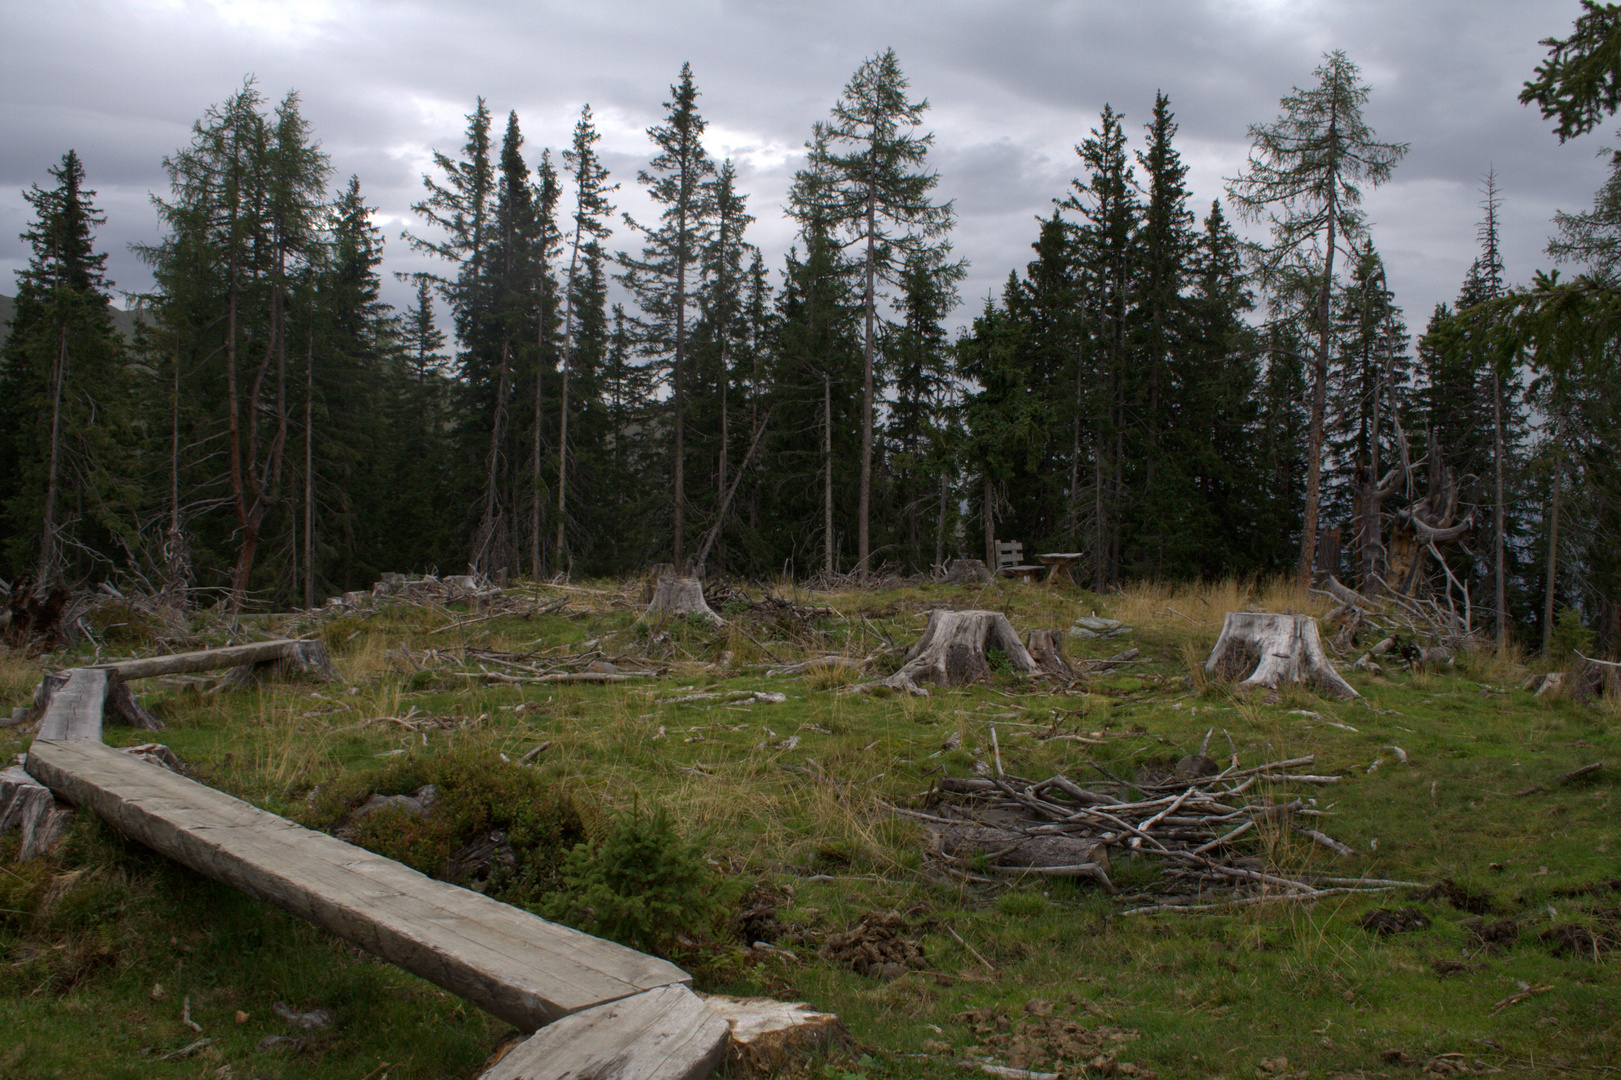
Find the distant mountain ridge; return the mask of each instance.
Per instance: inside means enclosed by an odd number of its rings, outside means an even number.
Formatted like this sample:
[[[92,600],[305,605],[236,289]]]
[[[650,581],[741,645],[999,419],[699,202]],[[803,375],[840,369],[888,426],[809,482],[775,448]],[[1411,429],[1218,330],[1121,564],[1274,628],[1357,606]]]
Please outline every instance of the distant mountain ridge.
[[[9,336],[11,320],[15,309],[15,297],[0,294],[0,344],[4,343]],[[132,339],[137,321],[135,312],[118,309],[115,305],[112,309],[113,322],[127,340]]]

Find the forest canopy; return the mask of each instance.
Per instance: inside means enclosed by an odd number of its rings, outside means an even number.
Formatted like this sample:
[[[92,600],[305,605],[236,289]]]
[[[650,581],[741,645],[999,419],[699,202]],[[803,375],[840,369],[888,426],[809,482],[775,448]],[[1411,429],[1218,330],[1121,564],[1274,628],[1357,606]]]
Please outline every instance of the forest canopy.
[[[810,133],[785,209],[796,237],[781,266],[768,266],[749,235],[756,218],[730,161],[711,156],[698,75],[681,66],[636,175],[610,176],[589,105],[563,148],[529,146],[518,115],[473,100],[460,145],[437,149],[403,236],[384,237],[360,177],[337,177],[294,92],[272,102],[251,79],[203,114],[165,163],[169,190],[153,194],[163,235],[139,252],[154,278],[133,319],[112,305],[91,178],[72,149],[25,195],[33,215],[0,364],[0,574],[19,588],[108,581],[235,608],[305,606],[393,571],[473,572],[490,576],[625,575],[704,554],[707,574],[753,578],[926,573],[962,556],[994,562],[996,540],[1083,554],[1076,577],[1100,591],[1127,581],[1289,573],[1452,605],[1475,627],[1544,642],[1564,610],[1621,646],[1621,476],[1616,473],[1615,270],[1621,245],[1621,170],[1586,209],[1561,213],[1548,251],[1576,271],[1514,287],[1501,260],[1496,179],[1483,168],[1475,263],[1418,334],[1393,297],[1361,194],[1391,177],[1408,147],[1371,130],[1362,113],[1375,90],[1345,53],[1333,52],[1249,132],[1253,151],[1220,200],[1194,206],[1171,99],[1158,93],[1137,125],[1110,106],[1077,137],[1072,181],[1032,229],[1030,255],[959,335],[946,329],[965,267],[950,243],[957,209],[938,195],[928,103],[888,49],[865,59]],[[1563,139],[1582,135],[1617,107],[1617,7],[1587,3],[1570,39],[1556,40],[1524,91]],[[404,311],[383,302],[385,241],[431,256]],[[632,184],[654,209],[644,220],[617,211]],[[1247,220],[1267,233],[1248,242],[1234,228]]]

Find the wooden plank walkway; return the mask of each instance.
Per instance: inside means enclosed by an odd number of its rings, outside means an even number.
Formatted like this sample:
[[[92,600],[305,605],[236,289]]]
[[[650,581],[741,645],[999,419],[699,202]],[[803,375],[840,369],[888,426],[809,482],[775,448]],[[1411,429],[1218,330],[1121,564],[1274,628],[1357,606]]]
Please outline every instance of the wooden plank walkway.
[[[36,740],[58,741],[63,740],[78,740],[101,741],[104,711],[110,679],[107,670],[94,668],[78,668],[69,670],[67,681],[53,693],[42,717]]]
[[[573,1014],[544,1029],[509,1052],[501,1061],[480,1076],[479,1080],[605,1080],[609,1078],[675,1080],[702,1080],[710,1075],[725,1050],[730,1028],[728,1022],[685,986],[671,985]]]
[[[295,913],[382,958],[439,985],[527,1032],[564,1016],[656,988],[689,983],[689,975],[667,962],[544,920],[474,892],[431,879],[400,864],[292,822],[88,738],[36,739],[27,755],[27,771],[68,802],[91,809],[127,835],[205,875]],[[727,1031],[722,1020],[714,1047],[723,1047]],[[698,1025],[700,1040],[712,1035],[713,1024]],[[632,1075],[613,1071],[591,1075]]]

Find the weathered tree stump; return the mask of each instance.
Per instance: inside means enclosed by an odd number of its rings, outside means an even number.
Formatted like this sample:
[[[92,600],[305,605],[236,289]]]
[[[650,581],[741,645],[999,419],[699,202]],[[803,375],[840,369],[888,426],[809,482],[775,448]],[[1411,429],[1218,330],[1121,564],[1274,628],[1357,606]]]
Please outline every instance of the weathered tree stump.
[[[1248,673],[1238,684],[1240,688],[1262,687],[1276,688],[1282,683],[1307,683],[1315,686],[1322,694],[1345,701],[1360,696],[1335,670],[1325,654],[1315,619],[1310,616],[1230,611],[1204,669],[1212,677],[1230,681]]]
[[[1056,630],[1032,630],[1027,637],[1027,649],[1034,662],[1046,673],[1064,681],[1074,681],[1078,675],[1063,653],[1063,632]]]
[[[31,776],[21,766],[13,765],[0,771],[0,834],[14,827],[21,831],[21,843],[17,856],[20,862],[51,852],[73,816],[72,808],[57,801],[49,789]]]
[[[991,581],[993,577],[992,572],[981,559],[957,559],[952,562],[942,579],[943,583],[956,585],[979,584]]]
[[[680,616],[697,616],[718,624],[722,621],[708,605],[703,593],[701,582],[696,576],[683,576],[672,573],[660,577],[644,617],[656,614]]]
[[[908,653],[902,668],[892,676],[870,686],[882,686],[922,696],[928,693],[919,683],[955,686],[989,679],[993,672],[986,651],[997,648],[1003,652],[1014,671],[1034,676],[1044,673],[1025,647],[1004,615],[999,612],[979,610],[955,611],[937,609],[931,612],[923,635]]]
[[[1598,660],[1584,656],[1578,652],[1570,670],[1557,685],[1558,692],[1577,701],[1586,702],[1599,697],[1621,699],[1621,663]]]
[[[724,995],[700,995],[701,1000],[725,1020],[731,1029],[726,1056],[733,1076],[754,1076],[789,1072],[792,1064],[826,1048],[849,1045],[851,1037],[838,1016],[814,1010],[805,1002],[784,1002],[768,998],[747,998]]]

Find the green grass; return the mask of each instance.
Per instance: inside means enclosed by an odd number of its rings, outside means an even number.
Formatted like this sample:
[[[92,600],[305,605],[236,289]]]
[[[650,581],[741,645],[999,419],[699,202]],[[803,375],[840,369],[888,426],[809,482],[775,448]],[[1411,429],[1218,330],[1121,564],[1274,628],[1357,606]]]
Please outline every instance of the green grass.
[[[950,1077],[968,1056],[1047,1070],[1065,1053],[1067,1073],[1215,1077],[1443,1074],[1454,1066],[1594,1076],[1621,1056],[1621,985],[1610,948],[1621,938],[1621,858],[1614,823],[1621,722],[1614,705],[1533,701],[1510,663],[1469,659],[1447,673],[1350,677],[1365,700],[1345,704],[1290,690],[1274,703],[1205,684],[1197,669],[1227,610],[1250,606],[1318,610],[1309,599],[1240,584],[1102,596],[1001,584],[796,597],[838,612],[801,625],[732,614],[737,627],[644,623],[613,583],[593,583],[565,613],[446,629],[448,615],[405,608],[329,623],[322,632],[352,688],[292,681],[221,696],[157,690],[146,701],[169,725],[161,737],[208,783],[315,826],[331,825],[334,804],[475,761],[500,766],[547,742],[523,782],[547,785],[595,836],[617,812],[666,807],[689,836],[705,831],[714,872],[778,892],[778,939],[792,955],[747,952],[745,942],[709,936],[674,954],[707,990],[802,999],[843,1016],[856,1044],[789,1067],[802,1077]],[[176,867],[82,817],[51,859],[16,863],[16,834],[0,839],[0,1076],[474,1077],[508,1030],[474,1009],[299,922]],[[1185,916],[1122,917],[1118,901],[1070,881],[963,883],[939,874],[922,854],[922,830],[884,809],[989,759],[992,723],[1007,772],[1087,778],[1089,759],[1113,771],[1193,751],[1211,728],[1213,754],[1233,745],[1247,763],[1315,753],[1314,772],[1343,774],[1340,784],[1305,792],[1330,814],[1319,826],[1358,852],[1339,859],[1291,834],[1269,837],[1255,853],[1289,869],[1441,882],[1490,898],[1483,916],[1407,891]],[[766,663],[829,651],[865,656],[914,641],[929,607],[973,604],[1005,611],[1021,633],[1095,611],[1133,624],[1129,639],[1069,643],[1072,655],[1104,657],[1136,645],[1144,661],[1067,696],[1015,677],[922,698],[842,692],[848,676],[766,677]],[[456,664],[417,673],[396,650],[470,646],[563,654],[591,639],[612,654],[652,645],[664,675],[616,685],[492,686],[450,675]],[[871,912],[903,911],[930,967],[888,982],[861,976],[820,954],[820,942]],[[273,1003],[332,1009],[336,1023],[297,1047],[259,1045],[287,1028],[272,1012]],[[1359,926],[1378,907],[1416,907],[1429,925],[1384,938]],[[748,689],[786,692],[784,704],[669,703],[682,694]],[[38,671],[0,660],[0,709],[24,702]],[[1525,797],[1514,793],[1600,759],[1601,772]],[[449,725],[412,732],[388,720],[414,709]],[[1151,867],[1117,867],[1126,891],[1153,887]],[[1056,718],[1065,728],[1104,744],[1035,740]],[[157,1060],[205,1035],[214,1043],[186,1060]],[[109,743],[145,741],[143,733],[112,728]],[[0,750],[25,750],[27,736],[10,731]],[[180,1023],[186,996],[203,1036]],[[1526,985],[1540,992],[1493,1010]]]

